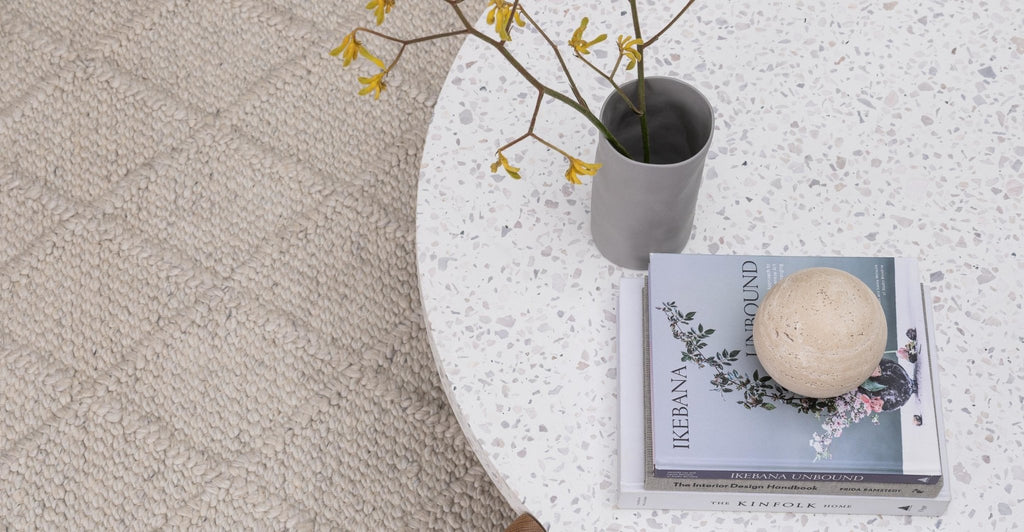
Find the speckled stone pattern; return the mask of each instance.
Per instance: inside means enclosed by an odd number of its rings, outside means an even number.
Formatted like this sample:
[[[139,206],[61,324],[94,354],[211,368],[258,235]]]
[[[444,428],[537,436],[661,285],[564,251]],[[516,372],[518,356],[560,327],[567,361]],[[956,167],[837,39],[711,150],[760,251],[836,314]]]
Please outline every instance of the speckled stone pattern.
[[[631,511],[614,510],[617,421],[616,398],[615,293],[621,270],[601,258],[589,237],[589,184],[573,187],[564,182],[564,159],[533,142],[508,151],[511,163],[522,168],[521,182],[488,172],[495,148],[525,132],[536,92],[486,46],[468,41],[450,71],[427,139],[420,177],[417,222],[417,254],[426,315],[442,377],[473,445],[507,497],[554,530],[750,529],[915,530],[1007,529],[1022,521],[1024,410],[1024,244],[1024,135],[1024,4],[1008,0],[980,4],[960,2],[700,2],[648,52],[648,73],[681,77],[702,89],[716,108],[717,128],[706,166],[693,235],[685,251],[697,253],[917,257],[934,306],[954,501],[942,518]],[[614,61],[614,36],[630,31],[627,2],[525,2],[556,42],[564,44],[583,16],[590,17],[588,35],[607,31],[612,38],[589,57],[601,66]],[[597,133],[562,104],[545,101],[538,130],[578,157],[593,157]],[[509,47],[555,87],[565,87],[545,42],[535,33],[517,30]],[[589,105],[597,108],[609,88],[575,59],[567,58]],[[682,1],[640,0],[641,13],[648,36]]]

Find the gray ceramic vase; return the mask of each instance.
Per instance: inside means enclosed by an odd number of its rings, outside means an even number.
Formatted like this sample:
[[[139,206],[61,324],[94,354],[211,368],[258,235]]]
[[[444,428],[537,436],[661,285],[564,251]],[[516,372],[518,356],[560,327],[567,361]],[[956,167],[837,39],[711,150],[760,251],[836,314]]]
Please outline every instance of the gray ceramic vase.
[[[627,268],[641,270],[647,269],[651,252],[676,253],[682,251],[690,236],[705,161],[711,142],[714,125],[714,112],[707,98],[690,84],[668,77],[647,77],[646,95],[651,146],[651,163],[637,162],[620,153],[601,135],[595,161],[603,165],[594,177],[591,210],[591,231],[597,248],[611,262]],[[600,119],[635,158],[643,158],[639,120],[618,93],[613,90],[603,105]],[[634,102],[638,101],[636,80],[621,86]]]

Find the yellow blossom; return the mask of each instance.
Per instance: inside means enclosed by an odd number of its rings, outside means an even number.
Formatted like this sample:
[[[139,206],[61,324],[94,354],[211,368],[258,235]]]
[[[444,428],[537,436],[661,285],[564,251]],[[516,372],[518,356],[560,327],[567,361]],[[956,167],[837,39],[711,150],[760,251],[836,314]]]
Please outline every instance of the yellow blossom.
[[[355,30],[344,38],[342,43],[336,48],[331,51],[329,55],[336,56],[341,55],[344,61],[343,66],[347,67],[359,54],[365,57],[382,69],[386,68],[384,63],[379,59],[369,52],[355,36]]]
[[[516,167],[512,167],[504,155],[499,151],[497,154],[499,159],[491,165],[491,172],[496,173],[499,166],[503,167],[506,172],[514,179],[522,179],[519,173],[520,169]]]
[[[385,19],[385,14],[389,13],[394,6],[396,0],[372,0],[366,5],[366,9],[374,10],[376,17],[376,24],[381,25]]]
[[[588,24],[588,18],[585,17],[578,28],[574,32],[568,43],[578,54],[585,55],[590,53],[589,47],[601,42],[607,38],[607,34],[601,34],[593,40],[589,42],[583,39],[583,34]]]
[[[593,176],[602,165],[597,163],[587,163],[570,156],[568,157],[570,164],[569,169],[566,171],[565,176],[568,181],[573,184],[582,184],[582,181],[578,177],[582,175]]]
[[[632,38],[625,35],[620,35],[617,40],[619,52],[620,56],[629,59],[625,70],[631,70],[636,66],[637,62],[642,60],[642,54],[637,50],[636,46],[640,45],[644,42],[638,38]]]
[[[366,86],[359,91],[359,95],[366,95],[374,91],[374,100],[379,99],[381,94],[386,88],[386,84],[383,78],[387,74],[387,70],[383,70],[371,77],[359,77],[359,82]]]
[[[513,5],[505,0],[489,0],[488,5],[489,9],[487,13],[487,24],[494,26],[497,34],[502,41],[510,41],[511,38],[507,30],[509,26],[510,17],[518,27],[524,27],[525,23],[520,14],[522,8],[517,8],[513,14]]]

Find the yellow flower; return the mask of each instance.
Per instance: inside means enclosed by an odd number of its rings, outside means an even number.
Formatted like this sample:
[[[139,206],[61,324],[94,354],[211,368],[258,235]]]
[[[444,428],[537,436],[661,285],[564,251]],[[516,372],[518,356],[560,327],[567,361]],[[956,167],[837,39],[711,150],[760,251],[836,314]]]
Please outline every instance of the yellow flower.
[[[565,175],[566,179],[573,184],[582,184],[582,181],[578,177],[582,175],[593,176],[602,165],[597,163],[587,163],[570,156],[569,158],[570,166]]]
[[[621,56],[629,60],[625,70],[630,70],[634,68],[638,62],[642,60],[642,56],[635,46],[642,45],[642,40],[638,38],[632,38],[625,35],[620,35],[617,40],[620,57]]]
[[[343,66],[347,67],[359,54],[370,60],[383,70],[386,67],[382,61],[369,52],[355,36],[355,30],[344,38],[342,43],[336,48],[331,51],[329,55],[336,56],[341,55],[344,61]]]
[[[359,82],[366,86],[359,91],[359,95],[366,95],[374,91],[374,100],[379,99],[381,94],[386,88],[386,84],[383,78],[387,74],[387,70],[383,70],[371,77],[359,77]]]
[[[487,24],[494,26],[497,34],[502,41],[510,41],[511,37],[507,31],[510,18],[520,27],[524,27],[525,23],[522,19],[520,13],[522,8],[518,8],[513,14],[512,8],[514,6],[505,0],[489,0],[488,4],[489,10],[487,13]]]
[[[375,11],[377,25],[381,25],[384,20],[385,14],[390,12],[394,5],[396,0],[372,0],[366,5],[366,9],[373,10]]]
[[[491,172],[496,173],[499,166],[503,167],[506,172],[514,179],[522,179],[519,173],[520,169],[516,167],[512,167],[504,155],[499,151],[497,154],[499,159],[491,165]]]
[[[593,45],[601,42],[607,38],[607,34],[601,34],[593,40],[589,42],[583,39],[583,34],[588,24],[588,18],[585,17],[578,28],[574,32],[568,43],[578,54],[585,55],[590,53],[589,47]]]

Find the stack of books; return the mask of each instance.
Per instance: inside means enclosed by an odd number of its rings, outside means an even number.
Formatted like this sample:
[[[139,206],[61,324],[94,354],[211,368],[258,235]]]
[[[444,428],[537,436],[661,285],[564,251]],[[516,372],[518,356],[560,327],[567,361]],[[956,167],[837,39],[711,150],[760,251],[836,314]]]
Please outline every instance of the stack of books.
[[[889,258],[778,257],[652,254],[648,277],[622,279],[619,304],[620,464],[619,507],[632,508],[914,515],[942,515],[951,500],[948,479],[930,306],[913,260]],[[776,384],[758,363],[753,342],[753,320],[761,299],[779,279],[800,269],[823,266],[843,269],[858,277],[875,291],[886,315],[888,328],[887,350],[876,373],[855,390],[836,398],[814,399],[796,395]]]

